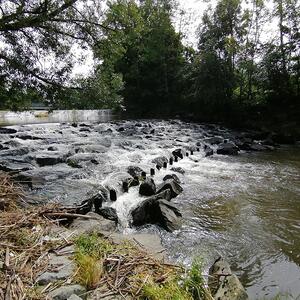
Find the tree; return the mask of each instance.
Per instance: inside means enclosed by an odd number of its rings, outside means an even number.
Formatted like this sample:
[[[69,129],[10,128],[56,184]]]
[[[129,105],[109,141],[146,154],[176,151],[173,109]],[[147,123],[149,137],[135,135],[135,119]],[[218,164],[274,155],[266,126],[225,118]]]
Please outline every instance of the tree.
[[[61,109],[113,109],[118,110],[122,107],[123,99],[121,95],[120,95],[124,85],[121,74],[117,74],[105,68],[100,64],[97,68],[94,74],[87,78],[81,79],[76,79],[77,85],[81,86],[81,90],[70,89],[67,96],[63,97],[59,104]]]
[[[72,46],[75,44],[83,48],[92,47],[99,39],[103,25],[98,22],[101,15],[101,1],[65,0],[1,0],[0,5],[0,80],[1,90],[9,93],[16,89],[26,94],[27,90],[34,89],[42,96],[55,103],[60,90],[66,87],[70,88],[69,77],[74,63]]]
[[[143,1],[139,4],[134,1],[120,0],[108,3],[109,8],[104,22],[105,26],[115,29],[114,31],[106,31],[105,37],[99,42],[95,51],[97,57],[103,61],[103,67],[108,68],[118,74],[122,74],[125,85],[122,93],[126,107],[129,112],[137,112],[144,115],[155,112],[159,113],[168,113],[172,107],[179,101],[178,78],[180,67],[183,61],[183,47],[180,39],[180,35],[176,33],[171,21],[171,17],[172,5],[170,1],[159,1],[149,0]]]

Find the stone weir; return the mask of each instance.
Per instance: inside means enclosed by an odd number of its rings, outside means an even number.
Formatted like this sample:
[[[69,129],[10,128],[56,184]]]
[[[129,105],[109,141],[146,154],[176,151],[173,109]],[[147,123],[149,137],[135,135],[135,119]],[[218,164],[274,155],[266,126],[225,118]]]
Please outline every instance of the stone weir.
[[[20,112],[4,111],[0,111],[0,127],[3,126],[22,124],[48,123],[73,122],[87,121],[90,122],[106,122],[112,120],[112,111],[109,109],[103,109],[101,110],[55,110],[50,112],[47,110],[35,110]]]

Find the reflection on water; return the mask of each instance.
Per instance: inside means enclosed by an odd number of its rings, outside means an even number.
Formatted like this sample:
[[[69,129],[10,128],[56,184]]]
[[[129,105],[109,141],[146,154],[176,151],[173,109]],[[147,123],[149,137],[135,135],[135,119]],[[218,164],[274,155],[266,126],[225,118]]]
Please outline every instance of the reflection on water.
[[[190,166],[190,178],[186,181],[184,194],[179,196],[176,201],[185,212],[186,222],[183,230],[177,233],[176,238],[170,235],[166,238],[166,242],[174,258],[179,260],[192,258],[197,255],[204,257],[208,265],[217,255],[223,255],[228,258],[233,268],[237,273],[246,287],[251,299],[271,298],[278,293],[290,293],[294,300],[300,293],[300,152],[299,148],[282,148],[275,153],[243,154],[236,158],[216,157],[194,167]]]
[[[0,126],[3,126],[19,124],[50,123],[67,122],[75,122],[84,121],[95,122],[97,121],[102,122],[106,122],[112,120],[111,110],[105,109],[107,110],[56,110],[49,112],[45,110],[35,111],[14,112],[6,111],[0,111]]]

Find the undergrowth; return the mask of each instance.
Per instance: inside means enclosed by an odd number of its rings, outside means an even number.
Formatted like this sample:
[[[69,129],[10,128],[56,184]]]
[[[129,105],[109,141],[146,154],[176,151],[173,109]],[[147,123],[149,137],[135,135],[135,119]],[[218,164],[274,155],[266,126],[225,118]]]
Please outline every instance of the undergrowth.
[[[107,284],[109,288],[131,296],[132,299],[149,300],[211,300],[212,298],[208,290],[205,285],[205,281],[202,275],[202,264],[200,260],[195,260],[189,270],[185,271],[183,268],[161,263],[155,260],[131,243],[126,241],[120,244],[115,244],[95,233],[88,235],[81,235],[75,241],[75,260],[78,267],[78,271],[76,277],[77,282],[84,285],[88,289],[96,289],[101,286]]]

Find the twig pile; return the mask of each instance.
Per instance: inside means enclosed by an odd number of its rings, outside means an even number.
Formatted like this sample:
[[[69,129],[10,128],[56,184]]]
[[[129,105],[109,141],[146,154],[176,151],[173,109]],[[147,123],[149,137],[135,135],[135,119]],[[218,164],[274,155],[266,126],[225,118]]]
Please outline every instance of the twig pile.
[[[0,172],[0,211],[7,210],[17,207],[17,205],[21,202],[24,195],[22,188],[18,185],[16,185],[12,180],[11,181],[9,176],[5,174]]]
[[[36,276],[44,271],[47,266],[47,255],[49,251],[55,247],[59,246],[66,241],[55,241],[55,245],[52,241],[47,241],[43,238],[47,235],[50,226],[57,222],[50,219],[50,216],[46,217],[47,213],[51,213],[60,211],[61,207],[55,204],[39,207],[31,207],[29,206],[25,209],[19,206],[24,195],[23,190],[6,175],[0,174],[0,206],[0,236],[0,300],[21,299],[40,299],[34,295],[28,296],[29,289],[33,287]]]
[[[145,284],[158,283],[164,283],[175,278],[178,274],[183,272],[183,268],[170,264],[165,263],[158,260],[149,255],[150,254],[131,244],[127,243],[128,244],[122,244],[118,246],[115,245],[115,249],[104,257],[103,261],[104,271],[100,280],[92,293],[99,291],[101,292],[101,297],[119,294],[125,299],[138,299]]]

